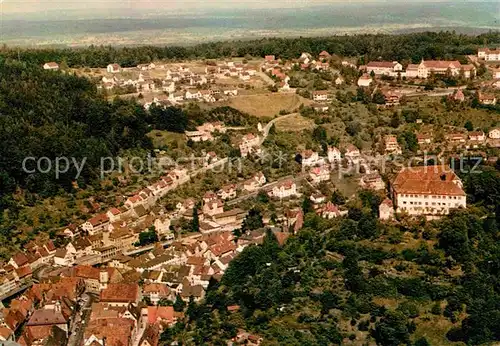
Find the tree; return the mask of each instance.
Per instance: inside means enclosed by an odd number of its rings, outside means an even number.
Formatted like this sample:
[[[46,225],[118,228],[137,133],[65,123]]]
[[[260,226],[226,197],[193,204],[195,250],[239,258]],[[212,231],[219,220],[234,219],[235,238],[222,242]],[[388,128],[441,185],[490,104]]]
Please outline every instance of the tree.
[[[158,242],[159,239],[154,226],[151,226],[148,230],[148,231],[141,232],[139,235],[139,246],[143,246]]]
[[[198,213],[198,209],[196,205],[193,207],[192,214],[193,219],[192,222],[192,231],[195,232],[199,232],[200,230],[199,217]]]
[[[385,97],[384,95],[380,89],[377,89],[373,96],[372,101],[377,104],[385,104]]]
[[[469,120],[468,119],[464,125],[464,128],[468,130],[469,131],[473,131],[474,128],[472,122]]]
[[[325,128],[321,126],[317,126],[313,131],[313,137],[318,143],[325,142],[327,139],[327,135],[326,130]]]
[[[339,190],[335,190],[332,195],[331,200],[332,203],[336,205],[344,205],[346,201],[346,199],[345,197]]]
[[[416,136],[414,132],[407,130],[409,131],[405,131],[398,136],[398,141],[402,147],[404,149],[412,152],[416,152],[419,148],[418,141]]]
[[[397,346],[401,344],[405,344],[409,342],[409,338],[410,334],[408,326],[406,317],[402,313],[395,311],[387,311],[385,315],[375,324],[375,328],[372,333],[372,335],[376,341],[378,345],[391,346]]]
[[[176,297],[176,299],[173,305],[174,311],[179,312],[183,312],[186,306],[186,303],[184,302],[179,294],[177,294]]]
[[[248,231],[258,229],[263,227],[264,225],[262,218],[262,216],[260,210],[253,208],[251,209],[250,209],[242,224],[242,230],[244,231]]]
[[[314,211],[313,205],[310,199],[306,196],[305,196],[302,203],[302,209],[304,214],[306,214]]]
[[[152,119],[156,129],[169,131],[171,132],[184,133],[187,127],[188,121],[187,117],[183,110],[179,108],[173,107],[166,107],[168,108],[152,105],[149,110]]]

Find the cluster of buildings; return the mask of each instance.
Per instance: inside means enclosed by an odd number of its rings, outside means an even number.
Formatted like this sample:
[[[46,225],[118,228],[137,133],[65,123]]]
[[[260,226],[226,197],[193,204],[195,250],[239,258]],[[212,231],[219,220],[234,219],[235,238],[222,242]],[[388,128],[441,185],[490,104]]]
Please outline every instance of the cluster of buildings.
[[[367,81],[359,80],[357,85],[366,86],[359,83],[368,83],[367,78],[370,74],[383,75],[393,77],[419,78],[424,79],[428,78],[433,75],[447,75],[456,77],[461,75],[465,78],[471,78],[475,76],[476,72],[475,66],[471,64],[462,65],[459,61],[423,60],[418,64],[409,64],[404,71],[402,64],[396,61],[371,61],[366,65],[362,65],[358,68],[362,71],[367,72],[363,79]]]

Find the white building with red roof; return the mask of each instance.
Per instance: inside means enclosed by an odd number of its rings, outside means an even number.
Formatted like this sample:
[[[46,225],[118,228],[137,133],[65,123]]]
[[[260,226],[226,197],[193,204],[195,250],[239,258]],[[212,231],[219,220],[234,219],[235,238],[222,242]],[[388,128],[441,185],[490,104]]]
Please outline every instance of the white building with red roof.
[[[323,166],[319,167],[313,167],[309,173],[310,178],[313,183],[318,184],[321,182],[330,180],[330,173],[329,171],[326,167]]]
[[[106,69],[108,73],[119,73],[121,70],[121,66],[115,63],[116,64],[109,64]]]
[[[404,212],[410,215],[425,215],[430,217],[448,214],[451,208],[466,208],[466,195],[462,187],[462,183],[460,179],[449,166],[441,165],[429,166],[409,167],[405,168],[398,174],[391,187],[395,205],[398,212]]]
[[[271,194],[274,197],[281,199],[286,198],[297,195],[296,183],[292,180],[288,180],[286,181],[281,183],[273,187]]]
[[[53,62],[48,62],[44,64],[43,67],[46,70],[57,70],[59,69],[59,65],[57,63]]]

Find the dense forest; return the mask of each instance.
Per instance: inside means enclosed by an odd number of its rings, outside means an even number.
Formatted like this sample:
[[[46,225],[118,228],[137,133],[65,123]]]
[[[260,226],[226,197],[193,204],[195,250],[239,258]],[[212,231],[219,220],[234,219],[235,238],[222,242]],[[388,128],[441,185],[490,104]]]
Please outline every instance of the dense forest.
[[[43,163],[42,169],[46,170],[50,164],[53,168],[57,157],[64,157],[81,163],[85,157],[87,159],[79,178],[79,183],[87,183],[99,176],[100,157],[115,156],[120,150],[138,146],[146,148],[151,147],[150,141],[145,135],[148,130],[144,109],[136,103],[125,101],[108,102],[98,94],[95,85],[84,79],[61,73],[44,72],[39,66],[12,61],[14,62],[0,62],[0,189],[1,196],[0,211],[9,205],[9,196],[18,186],[46,197],[57,193],[59,189],[70,190],[77,174],[76,165],[70,165],[68,171],[56,178],[53,170],[47,174],[37,172],[29,173],[23,170],[23,160],[28,157],[36,158],[25,164],[29,171],[34,170],[36,160],[42,157],[48,158]]]
[[[163,341],[181,340],[183,344],[200,344],[223,345],[225,339],[234,337],[239,329],[244,329],[263,337],[267,345],[337,345],[348,339],[354,345],[376,344],[385,346],[410,345],[435,345],[460,341],[472,346],[500,340],[500,291],[499,272],[500,268],[499,221],[494,212],[500,198],[500,180],[495,169],[483,167],[483,173],[464,176],[469,200],[476,203],[470,210],[456,211],[441,220],[410,222],[404,218],[392,223],[379,223],[377,214],[380,197],[369,191],[362,191],[357,200],[349,203],[349,212],[346,218],[326,221],[313,213],[306,213],[304,226],[296,236],[290,237],[283,247],[279,245],[273,233],[268,230],[263,244],[246,248],[230,265],[220,283],[212,282],[204,303],[190,302],[185,320],[163,334]],[[227,306],[239,305],[239,312],[229,312]]]
[[[458,34],[454,32],[424,32],[398,35],[352,35],[311,38],[272,38],[248,41],[215,42],[183,47],[179,46],[163,47],[149,46],[117,48],[113,47],[100,47],[92,46],[82,49],[17,49],[6,47],[0,50],[0,55],[6,57],[36,64],[42,64],[49,61],[53,61],[65,64],[71,67],[104,67],[110,63],[117,63],[125,67],[129,67],[159,59],[178,60],[196,58],[202,58],[211,59],[238,56],[263,56],[267,54],[272,54],[284,58],[295,58],[303,52],[309,52],[315,56],[323,50],[342,56],[361,57],[366,60],[374,60],[379,59],[405,61],[416,63],[423,59],[447,59],[460,58],[464,55],[476,54],[478,46],[489,45],[494,46],[500,44],[500,33],[494,32],[473,36]]]

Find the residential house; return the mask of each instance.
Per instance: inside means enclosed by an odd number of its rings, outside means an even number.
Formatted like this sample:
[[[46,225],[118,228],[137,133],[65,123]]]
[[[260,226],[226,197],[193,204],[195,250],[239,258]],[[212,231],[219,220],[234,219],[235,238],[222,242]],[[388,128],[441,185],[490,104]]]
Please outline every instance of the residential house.
[[[398,143],[396,136],[392,135],[387,135],[384,137],[385,151],[386,153],[401,154],[402,151],[400,146]]]
[[[190,90],[192,89],[188,90],[187,90],[185,94],[185,98],[188,100],[192,100],[195,99],[197,100],[202,98],[200,91],[196,90]]]
[[[484,132],[482,131],[472,131],[468,133],[469,139],[470,141],[479,142],[483,142],[486,140],[486,136]]]
[[[200,95],[202,99],[206,102],[211,103],[216,102],[216,99],[211,90],[200,90]]]
[[[255,148],[258,147],[260,143],[260,138],[251,133],[244,135],[239,145],[240,152],[242,157],[246,157],[250,153],[254,152],[254,151],[258,152],[258,149]]]
[[[491,130],[490,130],[488,134],[488,137],[491,139],[500,139],[500,128],[496,128]]]
[[[237,195],[236,186],[235,184],[230,184],[222,187],[217,193],[217,194],[221,199],[226,200],[236,198]]]
[[[325,202],[327,197],[320,193],[315,193],[310,196],[310,200],[315,204],[320,204]]]
[[[451,208],[466,208],[466,195],[462,187],[462,182],[449,166],[441,165],[425,166],[404,168],[399,173],[391,186],[394,203],[398,212],[405,212],[411,215],[424,215],[431,217],[448,214]]]
[[[461,143],[465,143],[467,138],[467,135],[463,133],[451,133],[446,135],[446,139],[451,143],[456,143],[454,144]]]
[[[204,214],[211,216],[222,213],[224,212],[223,207],[223,203],[220,199],[216,198],[217,199],[212,199],[203,203],[203,205],[202,210]]]
[[[292,180],[288,180],[274,186],[271,192],[271,194],[273,197],[281,199],[286,198],[297,195],[296,183]]]
[[[93,235],[105,229],[109,226],[109,217],[105,214],[98,214],[90,219],[86,222],[81,225],[81,228],[86,231],[91,235]]]
[[[302,163],[301,161],[302,166],[312,166],[318,163],[320,159],[319,158],[319,154],[316,152],[312,150],[304,150],[301,154]]]
[[[108,217],[109,221],[110,222],[114,222],[119,220],[122,214],[122,212],[117,208],[111,208],[111,209],[107,211],[106,216]]]
[[[419,145],[423,145],[430,144],[432,143],[432,137],[430,134],[420,133],[416,135],[418,143]]]
[[[173,299],[172,294],[169,288],[166,284],[162,283],[152,283],[144,285],[143,290],[143,296],[149,298],[151,302],[155,305],[157,305],[160,300],[163,299]]]
[[[107,318],[105,319],[95,319],[90,321],[84,332],[83,343],[84,346],[95,346],[120,345],[128,346],[132,345],[133,338],[135,331],[135,325],[134,321],[128,318]]]
[[[315,103],[311,105],[314,109],[315,111],[320,112],[324,112],[328,111],[329,107],[328,104],[316,103]]]
[[[327,157],[329,162],[332,163],[340,162],[341,160],[341,153],[339,149],[335,147],[328,147],[327,152]]]
[[[389,61],[370,61],[366,66],[366,70],[369,75],[372,71],[376,75],[393,75],[398,72],[401,72],[403,69],[402,65],[396,61],[391,62]]]
[[[491,49],[486,47],[487,48],[479,48],[478,51],[478,58],[483,59],[486,61],[500,61],[500,48],[495,49]]]
[[[316,90],[312,92],[312,97],[314,101],[327,101],[329,98],[329,94],[327,90]]]
[[[380,204],[379,209],[379,219],[384,220],[389,220],[394,218],[394,208],[392,200],[391,201],[388,197]]]
[[[319,213],[321,217],[328,219],[331,219],[342,216],[337,206],[333,204],[333,203],[329,201],[323,208],[319,208],[317,212]]]
[[[175,92],[169,93],[168,101],[175,103],[181,102],[183,101],[185,97],[185,93],[181,91],[177,91],[179,92]]]
[[[56,252],[53,259],[56,266],[62,266],[66,267],[71,266],[75,263],[75,254],[70,252],[65,248],[59,248]]]
[[[185,131],[185,134],[188,139],[194,142],[201,142],[208,141],[213,139],[213,136],[209,133],[202,131]]]
[[[266,178],[262,172],[257,172],[253,177],[243,183],[243,189],[249,192],[251,192],[255,191],[265,184],[266,182]]]
[[[57,63],[53,62],[48,62],[44,64],[43,67],[46,70],[57,70],[59,69],[59,65]]]
[[[310,178],[313,183],[318,184],[321,182],[330,180],[330,173],[328,169],[324,166],[320,166],[322,167],[313,167],[309,173]]]
[[[331,58],[331,56],[327,51],[323,50],[319,55],[319,59],[322,60],[327,60]]]
[[[121,69],[120,65],[116,64],[109,64],[106,69],[108,73],[118,73],[122,70]]]
[[[346,151],[344,155],[345,157],[350,163],[355,164],[359,163],[360,156],[360,152],[358,148],[351,144],[349,144],[346,149]]]
[[[176,89],[175,86],[175,82],[171,80],[163,80],[162,83],[162,91],[166,92],[170,94],[170,93],[174,93]]]
[[[479,103],[483,104],[484,105],[495,105],[497,102],[495,95],[481,92],[477,91],[479,92],[477,94]]]
[[[357,82],[357,85],[361,87],[368,87],[371,85],[372,81],[372,79],[370,75],[366,73],[359,77],[359,78]]]
[[[380,175],[378,172],[373,173],[367,174],[362,177],[360,181],[360,186],[367,189],[380,190],[384,190],[385,188],[385,184]]]

